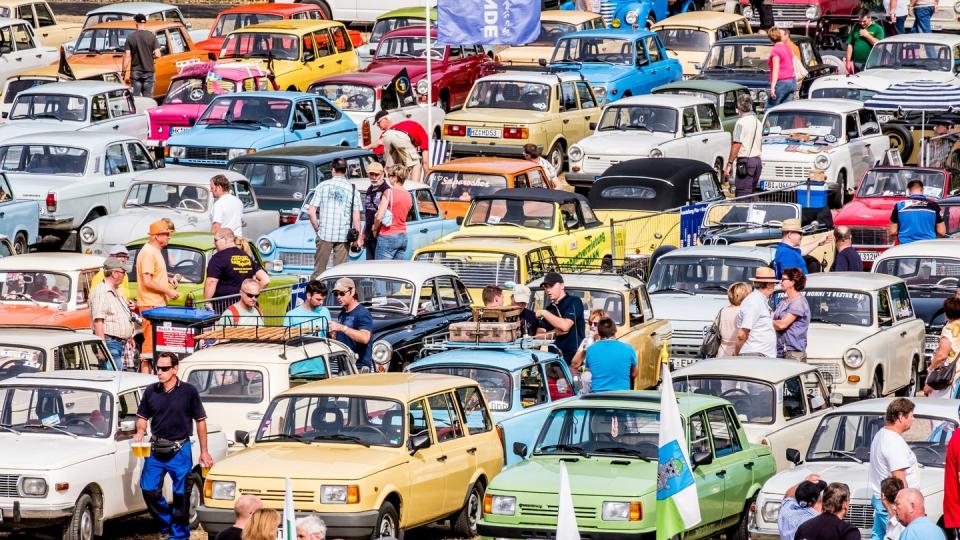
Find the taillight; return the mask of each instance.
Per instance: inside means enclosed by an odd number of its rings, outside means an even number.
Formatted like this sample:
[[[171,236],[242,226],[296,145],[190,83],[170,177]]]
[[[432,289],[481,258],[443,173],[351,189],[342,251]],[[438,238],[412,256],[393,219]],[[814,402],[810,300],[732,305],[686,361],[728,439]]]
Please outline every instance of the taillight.
[[[450,124],[445,125],[445,131],[446,135],[451,136],[466,136],[466,126],[462,125]]]
[[[292,224],[296,223],[297,219],[297,214],[280,214],[280,225],[285,225]]]
[[[45,202],[46,203],[47,211],[50,213],[55,213],[57,210],[57,202],[55,193],[51,192],[47,194]]]
[[[363,121],[361,129],[361,134],[363,142],[363,146],[368,146],[371,142],[371,131],[369,119]]]
[[[506,127],[503,131],[503,137],[510,139],[524,139],[528,138],[529,133],[528,128],[512,127]]]

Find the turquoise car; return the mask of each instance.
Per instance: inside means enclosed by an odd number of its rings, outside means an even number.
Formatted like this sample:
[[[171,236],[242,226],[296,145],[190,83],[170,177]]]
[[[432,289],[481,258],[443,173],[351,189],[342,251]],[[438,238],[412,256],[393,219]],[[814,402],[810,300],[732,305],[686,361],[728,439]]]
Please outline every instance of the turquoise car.
[[[628,392],[590,394],[555,406],[545,421],[529,458],[526,444],[515,444],[508,450],[526,458],[524,462],[502,471],[486,489],[483,516],[477,528],[481,537],[512,538],[551,538],[556,534],[560,462],[566,463],[580,537],[612,539],[651,539],[655,537],[660,394],[652,391]],[[729,540],[747,540],[748,513],[761,486],[776,473],[774,460],[768,447],[750,444],[731,403],[723,399],[697,394],[678,394],[679,408],[687,436],[702,519],[696,527],[683,533],[684,540],[706,538],[725,533]]]
[[[164,149],[167,163],[191,166],[226,167],[229,161],[238,157],[272,148],[307,145],[314,146],[358,146],[358,133],[356,124],[345,114],[327,99],[312,93],[269,91],[257,91],[220,95],[212,100],[192,128],[173,135],[167,141]]]

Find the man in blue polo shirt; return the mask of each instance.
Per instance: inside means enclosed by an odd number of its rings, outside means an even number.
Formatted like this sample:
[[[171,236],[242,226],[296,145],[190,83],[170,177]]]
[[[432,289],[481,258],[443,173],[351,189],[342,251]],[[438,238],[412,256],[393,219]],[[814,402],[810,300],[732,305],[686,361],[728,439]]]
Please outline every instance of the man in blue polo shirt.
[[[783,221],[781,228],[782,240],[777,247],[772,265],[775,271],[777,280],[781,278],[784,269],[791,268],[799,268],[805,275],[808,271],[804,257],[818,247],[829,241],[829,236],[816,243],[811,243],[801,246],[803,235],[802,225],[800,219],[788,219]]]
[[[920,179],[909,180],[907,187],[908,195],[907,199],[896,203],[891,215],[890,236],[896,236],[899,244],[905,244],[921,240],[929,240],[946,236],[946,227],[938,203],[924,195],[924,185]]]

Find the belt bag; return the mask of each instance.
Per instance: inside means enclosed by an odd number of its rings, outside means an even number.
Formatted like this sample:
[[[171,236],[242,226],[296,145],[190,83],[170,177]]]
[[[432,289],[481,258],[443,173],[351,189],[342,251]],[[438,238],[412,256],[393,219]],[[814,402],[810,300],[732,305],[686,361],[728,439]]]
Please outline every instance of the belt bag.
[[[173,441],[157,437],[152,440],[151,449],[151,456],[162,461],[168,461],[176,455],[187,441],[187,439],[180,441]]]
[[[744,178],[748,176],[747,163],[745,159],[738,159],[736,162],[736,176],[739,178]]]

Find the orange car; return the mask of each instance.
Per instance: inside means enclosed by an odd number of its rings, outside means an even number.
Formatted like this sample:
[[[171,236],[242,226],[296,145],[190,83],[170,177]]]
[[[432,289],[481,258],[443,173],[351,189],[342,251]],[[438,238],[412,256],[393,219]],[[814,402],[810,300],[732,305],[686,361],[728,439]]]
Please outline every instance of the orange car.
[[[162,98],[168,90],[171,80],[179,71],[181,66],[188,63],[207,61],[211,59],[208,53],[200,49],[192,42],[186,29],[179,23],[172,21],[148,21],[145,26],[147,30],[156,34],[161,50],[161,57],[155,60],[156,80],[153,97],[157,99]],[[77,40],[74,52],[68,59],[69,65],[94,65],[115,67],[117,72],[121,72],[126,38],[136,30],[136,23],[130,19],[97,24],[84,29]]]
[[[0,321],[6,324],[60,326],[89,331],[91,327],[91,315],[89,303],[90,285],[93,276],[101,269],[104,257],[74,253],[30,253],[0,259]]]
[[[532,161],[518,159],[487,157],[470,157],[452,160],[432,168],[426,182],[430,187],[441,208],[444,218],[450,219],[464,216],[474,196],[491,194],[500,189],[520,187],[538,187],[556,189],[561,187],[551,181],[542,167]]]

